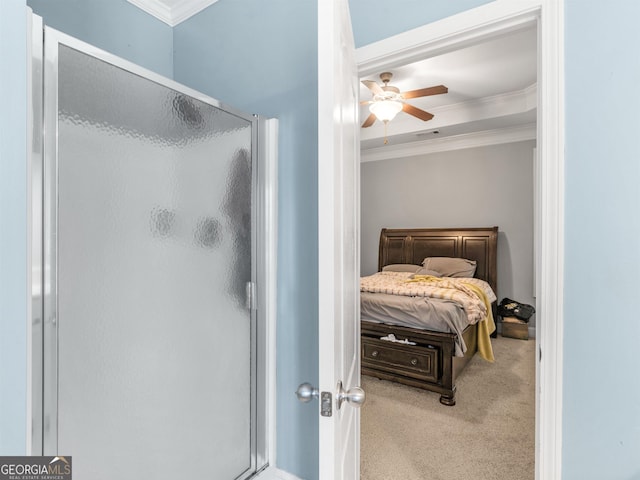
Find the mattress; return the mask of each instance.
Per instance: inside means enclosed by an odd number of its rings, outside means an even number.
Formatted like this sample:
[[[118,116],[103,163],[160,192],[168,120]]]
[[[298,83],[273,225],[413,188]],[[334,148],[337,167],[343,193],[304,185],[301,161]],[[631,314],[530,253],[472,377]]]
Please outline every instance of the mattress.
[[[456,345],[456,356],[463,356],[466,351],[466,346],[462,337],[462,333],[469,323],[465,310],[456,302],[449,300],[424,297],[417,297],[379,293],[361,292],[361,320],[378,323],[382,323],[448,333],[455,333],[459,336]]]

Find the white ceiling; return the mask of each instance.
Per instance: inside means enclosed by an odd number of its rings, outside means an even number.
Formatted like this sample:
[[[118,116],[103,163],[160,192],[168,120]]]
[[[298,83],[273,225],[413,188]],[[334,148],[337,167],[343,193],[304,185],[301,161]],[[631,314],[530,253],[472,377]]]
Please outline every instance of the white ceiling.
[[[537,38],[536,28],[532,27],[489,40],[482,43],[393,69],[393,76],[391,84],[405,91],[442,84],[448,87],[449,93],[407,100],[410,104],[434,114],[434,118],[425,122],[403,112],[399,113],[387,126],[388,145],[384,145],[385,128],[379,120],[371,127],[361,129],[362,161],[394,157],[403,152],[410,152],[408,144],[421,148],[429,144],[431,150],[438,144],[444,148],[450,142],[466,146],[469,142],[488,141],[485,137],[491,137],[494,144],[502,132],[507,140],[535,138],[536,104]],[[371,92],[361,83],[360,99],[367,100],[372,98]],[[369,116],[368,106],[361,106],[361,122]],[[362,79],[374,80],[381,84],[380,78],[368,76]]]

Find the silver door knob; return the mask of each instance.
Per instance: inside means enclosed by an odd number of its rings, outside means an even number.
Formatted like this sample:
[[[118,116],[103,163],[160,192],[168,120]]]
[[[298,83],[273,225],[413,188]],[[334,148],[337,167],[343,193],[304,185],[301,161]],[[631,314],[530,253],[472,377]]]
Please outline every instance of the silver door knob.
[[[318,389],[314,387],[309,383],[305,382],[305,383],[300,384],[298,388],[295,393],[299,401],[303,403],[308,403],[314,398],[318,398],[319,394]]]
[[[336,401],[338,410],[341,408],[343,402],[346,401],[353,406],[359,408],[365,403],[366,397],[365,393],[363,389],[359,387],[353,387],[346,391],[343,388],[341,380],[337,387]]]

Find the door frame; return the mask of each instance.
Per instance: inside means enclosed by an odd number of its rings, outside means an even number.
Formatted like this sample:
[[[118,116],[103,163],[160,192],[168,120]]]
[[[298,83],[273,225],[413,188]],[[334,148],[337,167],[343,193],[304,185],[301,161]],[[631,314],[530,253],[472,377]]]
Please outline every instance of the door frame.
[[[536,479],[555,480],[561,479],[562,439],[562,411],[564,260],[564,140],[565,136],[564,105],[564,2],[555,0],[496,0],[487,4],[359,48],[355,52],[361,77],[467,46],[496,35],[504,34],[528,25],[538,25],[538,56],[537,147],[540,163],[535,173],[539,192],[536,205],[540,218],[538,265],[539,289],[536,293],[537,324],[536,345],[537,354],[536,371]]]

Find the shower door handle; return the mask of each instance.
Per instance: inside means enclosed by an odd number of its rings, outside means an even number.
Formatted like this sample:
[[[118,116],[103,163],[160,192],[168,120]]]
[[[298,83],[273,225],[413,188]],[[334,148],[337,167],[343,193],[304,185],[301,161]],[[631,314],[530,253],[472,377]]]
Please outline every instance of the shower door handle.
[[[247,310],[251,310],[255,309],[255,286],[254,282],[246,282],[245,289],[245,306]]]
[[[318,398],[319,394],[318,389],[314,387],[309,383],[306,382],[299,385],[298,389],[296,391],[296,395],[299,401],[303,403],[309,403],[313,398]]]

